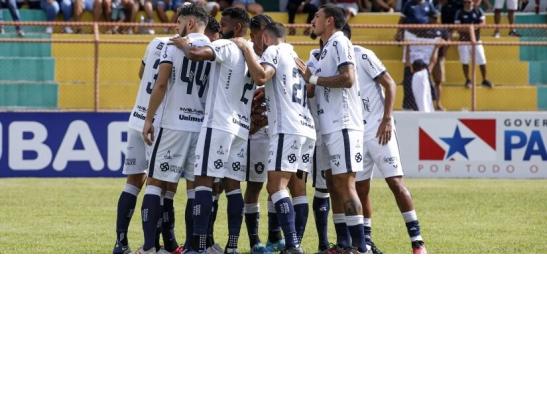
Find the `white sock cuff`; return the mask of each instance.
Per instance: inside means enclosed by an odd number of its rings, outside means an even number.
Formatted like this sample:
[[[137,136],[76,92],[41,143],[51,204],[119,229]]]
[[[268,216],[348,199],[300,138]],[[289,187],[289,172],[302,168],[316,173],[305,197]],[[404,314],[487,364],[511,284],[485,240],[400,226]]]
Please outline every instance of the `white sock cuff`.
[[[190,189],[188,190],[187,191],[187,198],[190,199],[195,199],[195,191],[194,189]]]
[[[244,213],[246,214],[250,214],[259,213],[260,205],[257,203],[250,203],[244,205]]]
[[[175,196],[175,192],[170,191],[166,191],[164,195],[164,198],[167,199],[173,200],[174,196]]]
[[[273,194],[271,196],[273,204],[274,204],[281,200],[285,198],[289,198],[290,196],[287,190],[281,190],[277,192],[276,192]]]
[[[241,194],[241,189],[236,189],[229,192],[226,192],[226,196],[228,196],[232,195]]]
[[[371,227],[371,218],[364,218],[363,216],[363,222],[364,226]]]
[[[406,223],[407,223],[418,220],[417,215],[415,210],[411,210],[411,211],[401,213],[405,222]]]
[[[161,199],[162,188],[152,185],[147,185],[145,192],[145,195],[156,195],[160,197]]]
[[[351,226],[362,225],[363,223],[363,219],[364,219],[362,215],[346,215],[345,217],[347,226]]]
[[[272,201],[268,201],[267,204],[268,213],[276,213],[275,207]]]
[[[160,198],[160,206],[162,206],[163,208],[164,202],[164,195],[161,195]]]
[[[331,195],[327,192],[321,192],[316,190],[314,194],[314,197],[319,198],[329,198],[330,196]]]
[[[134,196],[138,196],[140,189],[139,188],[135,186],[130,184],[126,184],[123,190],[125,192]]]
[[[346,223],[346,218],[345,214],[341,213],[337,213],[339,214],[333,214],[333,220],[335,224],[340,223]]]
[[[297,196],[299,197],[295,197],[292,199],[293,205],[297,205],[308,204],[308,200],[306,196]]]
[[[207,191],[212,192],[212,188],[204,186],[198,186],[197,187],[196,186],[194,190],[195,192],[202,191]]]

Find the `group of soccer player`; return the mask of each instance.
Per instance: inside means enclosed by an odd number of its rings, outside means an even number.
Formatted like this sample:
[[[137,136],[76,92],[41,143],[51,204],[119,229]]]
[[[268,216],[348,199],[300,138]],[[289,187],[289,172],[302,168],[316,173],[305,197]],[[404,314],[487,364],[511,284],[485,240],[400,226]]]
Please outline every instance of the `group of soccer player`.
[[[147,47],[140,71],[141,82],[136,103],[129,120],[128,140],[124,170],[127,180],[118,202],[115,253],[130,253],[127,232],[140,190],[146,185],[141,211],[144,243],[136,253],[238,253],[239,238],[244,215],[252,253],[304,253],[301,243],[307,223],[309,208],[306,193],[307,175],[312,174],[314,190],[313,209],[320,253],[381,253],[372,240],[370,182],[374,165],[381,171],[394,196],[407,228],[413,253],[426,253],[411,195],[404,183],[393,116],[396,84],[381,62],[371,50],[351,45],[351,34],[343,9],[328,4],[320,8],[312,22],[313,36],[319,39],[319,47],[311,52],[307,62],[301,61],[291,45],[285,42],[285,27],[263,14],[252,18],[241,8],[224,9],[219,25],[200,5],[186,3],[177,10],[178,36],[171,38],[156,38]],[[175,216],[173,201],[180,178],[186,179],[187,199],[185,214],[186,239],[183,245],[178,244],[174,232]],[[223,191],[227,200],[228,237],[224,247],[216,244],[213,234],[219,199]],[[268,240],[264,245],[259,236],[259,197],[265,182],[268,196]],[[337,244],[331,245],[328,238],[328,213],[332,209]],[[247,181],[244,195],[240,184]],[[249,29],[251,41],[244,39]]]

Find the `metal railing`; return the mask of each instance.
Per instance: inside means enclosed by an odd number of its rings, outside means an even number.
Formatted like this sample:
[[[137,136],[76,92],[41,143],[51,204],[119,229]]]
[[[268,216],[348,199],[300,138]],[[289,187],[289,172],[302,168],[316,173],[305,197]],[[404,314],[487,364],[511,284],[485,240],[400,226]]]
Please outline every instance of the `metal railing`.
[[[477,64],[475,60],[475,49],[480,44],[485,47],[529,46],[542,47],[547,46],[547,24],[484,24],[479,26],[471,25],[442,25],[438,24],[424,25],[372,24],[352,24],[351,26],[355,37],[370,30],[391,30],[385,35],[392,38],[384,40],[363,40],[355,39],[353,43],[374,49],[375,46],[434,46],[439,44],[438,40],[424,41],[397,41],[393,39],[393,33],[399,30],[420,30],[443,29],[451,32],[467,30],[469,34],[470,41],[443,40],[442,45],[451,46],[468,45],[472,48],[470,69],[471,79],[471,110],[477,110],[476,78],[475,73]],[[126,35],[122,38],[104,38],[102,31],[114,27],[144,29],[160,28],[174,31],[176,24],[153,23],[92,22],[23,22],[3,21],[2,26],[43,27],[63,27],[91,28],[92,38],[77,38],[79,35],[62,36],[57,36],[48,38],[18,37],[0,37],[0,44],[7,43],[89,44],[93,44],[93,110],[100,111],[100,72],[99,68],[100,54],[100,46],[108,44],[127,45],[146,45],[150,41],[141,39],[128,40]],[[545,35],[536,36],[537,40],[521,40],[507,41],[477,40],[474,33],[477,28],[484,30],[499,29],[527,31],[538,30]],[[304,46],[317,47],[317,40],[291,41],[291,36],[287,36],[287,41],[295,46]],[[285,27],[299,29],[305,29],[311,26],[307,24],[292,24]]]

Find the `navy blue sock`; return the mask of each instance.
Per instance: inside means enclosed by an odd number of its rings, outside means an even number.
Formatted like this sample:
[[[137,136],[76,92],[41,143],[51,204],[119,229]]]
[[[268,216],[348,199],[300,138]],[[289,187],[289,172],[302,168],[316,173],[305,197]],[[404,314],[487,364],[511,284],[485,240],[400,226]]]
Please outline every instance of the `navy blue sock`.
[[[117,214],[116,225],[117,241],[126,247],[128,243],[127,238],[127,232],[136,204],[138,194],[140,190],[136,187],[127,183],[125,187],[120,195],[117,206]]]
[[[253,248],[256,244],[260,243],[259,232],[259,220],[260,216],[258,203],[254,203],[252,204],[245,204],[244,211],[246,226],[249,239],[250,247]]]
[[[315,218],[315,223],[319,241],[319,249],[324,250],[329,247],[328,234],[328,216],[330,208],[330,203],[328,193],[321,193],[322,197],[314,196],[312,206]]]
[[[214,237],[214,224],[215,224],[218,212],[219,204],[219,199],[218,195],[214,195],[213,198],[213,205],[210,219],[209,224],[207,242],[208,246],[212,246],[215,242]]]
[[[193,207],[193,237],[192,248],[197,251],[205,251],[207,244],[207,237],[213,201],[212,188],[201,186],[195,188],[195,197]]]
[[[243,220],[244,200],[240,188],[226,193],[227,201],[228,232],[228,239],[227,248],[238,248],[238,241]]]
[[[268,200],[268,242],[273,243],[277,242],[283,239],[282,232],[276,210],[272,202]]]
[[[295,226],[299,243],[303,242],[302,241],[307,223],[309,212],[309,206],[308,201],[306,196],[300,196],[292,199],[295,215]]]
[[[367,248],[366,246],[365,235],[363,227],[363,215],[351,215],[346,217],[346,224],[351,236],[352,242],[352,246],[361,252],[366,252]]]
[[[146,189],[141,208],[142,223],[144,235],[144,242],[143,249],[148,250],[156,246],[156,237],[158,222],[161,217],[161,204],[160,202],[161,188],[150,185],[149,184]]]
[[[193,237],[193,217],[192,213],[195,193],[193,189],[187,191],[187,199],[185,211],[185,231],[186,237],[184,245],[185,248],[191,248],[191,244]]]
[[[162,223],[161,230],[165,249],[171,252],[175,250],[178,246],[175,234],[174,225],[175,227],[175,221],[174,202],[173,198],[174,192],[166,191],[163,203],[162,216]]]
[[[365,240],[368,245],[372,244],[372,234],[371,219],[369,218],[365,218],[363,219],[364,227]]]
[[[346,224],[345,214],[333,214],[333,218],[334,222],[337,239],[337,246],[343,248],[347,248],[351,247],[351,239],[349,231]]]
[[[295,247],[299,246],[299,243],[296,231],[294,207],[287,191],[283,190],[273,193],[272,198],[277,214],[279,222],[284,234],[287,248]]]
[[[417,241],[421,241],[423,240],[421,235],[420,226],[415,210],[402,213],[407,229],[408,234],[412,242]]]

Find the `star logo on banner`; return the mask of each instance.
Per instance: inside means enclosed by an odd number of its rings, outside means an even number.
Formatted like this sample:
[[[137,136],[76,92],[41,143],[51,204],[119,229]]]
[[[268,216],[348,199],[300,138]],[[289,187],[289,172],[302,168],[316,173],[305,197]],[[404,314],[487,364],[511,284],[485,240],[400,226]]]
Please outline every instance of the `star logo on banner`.
[[[467,159],[469,159],[466,151],[465,146],[469,143],[475,139],[473,138],[468,138],[462,137],[461,133],[458,126],[457,126],[453,136],[451,138],[445,137],[441,137],[442,141],[449,145],[448,154],[447,152],[446,159],[448,159],[455,154],[459,153]]]

